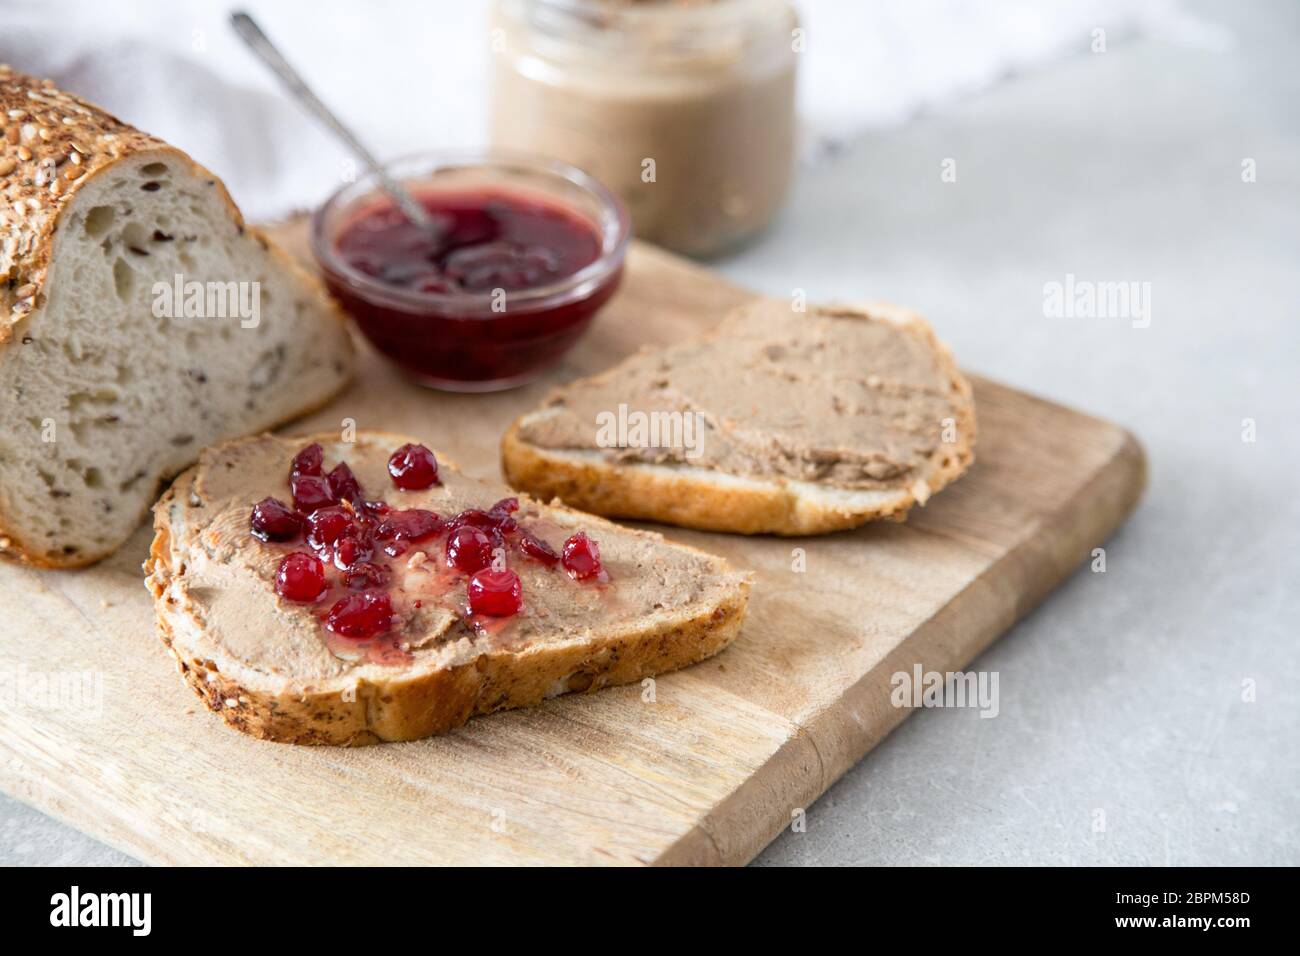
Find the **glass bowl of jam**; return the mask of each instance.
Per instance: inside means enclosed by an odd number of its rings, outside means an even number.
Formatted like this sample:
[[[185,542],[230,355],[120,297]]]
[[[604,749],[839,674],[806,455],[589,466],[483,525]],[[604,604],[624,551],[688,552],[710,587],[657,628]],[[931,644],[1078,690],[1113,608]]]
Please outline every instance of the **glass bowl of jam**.
[[[429,213],[435,228],[429,231],[408,220],[370,174],[338,190],[317,212],[312,223],[312,248],[327,285],[373,345],[417,382],[440,389],[468,392],[501,390],[529,382],[559,360],[577,341],[619,285],[630,230],[628,214],[620,200],[592,177],[567,164],[497,151],[413,155],[385,166]]]

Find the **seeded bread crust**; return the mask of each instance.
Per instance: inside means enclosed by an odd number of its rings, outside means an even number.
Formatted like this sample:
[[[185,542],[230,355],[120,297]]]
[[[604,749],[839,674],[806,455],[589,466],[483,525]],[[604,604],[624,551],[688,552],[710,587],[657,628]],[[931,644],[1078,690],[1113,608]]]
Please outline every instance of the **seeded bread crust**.
[[[240,233],[250,235],[266,252],[278,272],[290,274],[320,300],[316,303],[331,319],[345,326],[344,312],[324,292],[320,282],[256,228],[247,226],[222,181],[183,152],[128,125],[98,107],[45,81],[16,71],[0,63],[0,250],[0,350],[21,347],[16,340],[27,317],[46,304],[46,280],[63,214],[80,189],[101,173],[142,153],[163,157],[208,183]],[[71,555],[25,537],[0,505],[0,555],[44,568],[72,568],[91,564],[111,554],[115,548],[79,549]],[[344,334],[339,359],[343,366],[336,388],[328,394],[312,397],[300,406],[287,408],[273,421],[263,421],[258,427],[276,427],[322,407],[349,383],[352,354],[350,339]],[[157,476],[151,500],[178,469]],[[148,501],[140,508],[137,523],[148,514]]]
[[[749,577],[729,572],[729,584],[721,601],[692,608],[690,614],[649,613],[634,625],[615,627],[586,641],[535,645],[520,650],[494,649],[458,666],[394,668],[381,679],[348,675],[308,684],[290,675],[252,674],[238,663],[224,660],[203,641],[201,623],[169,597],[171,586],[185,577],[188,548],[195,546],[191,533],[174,525],[172,517],[211,504],[194,492],[201,464],[183,473],[155,506],[155,536],[145,570],[147,586],[154,598],[160,637],[177,662],[181,675],[209,708],[233,728],[261,739],[307,745],[353,746],[417,739],[457,728],[473,716],[535,704],[562,693],[588,693],[690,665],[718,653],[737,637],[747,608]],[[584,514],[581,518],[594,536],[620,534],[647,538],[680,551],[702,554],[695,549],[665,541],[657,534],[624,528]],[[368,435],[393,447],[418,439],[373,433]],[[335,434],[303,436],[302,443],[334,441]],[[455,471],[453,463],[437,452],[441,472]],[[573,512],[554,504],[547,511]]]
[[[920,504],[964,473],[974,459],[976,425],[971,388],[958,369],[950,352],[921,317],[887,303],[870,303],[850,308],[906,327],[925,341],[939,364],[951,391],[957,441],[937,447],[924,474],[907,485],[885,490],[848,490],[810,481],[730,475],[698,466],[609,461],[598,451],[546,449],[524,440],[519,432],[527,414],[514,422],[502,438],[501,449],[503,472],[509,485],[541,499],[558,499],[575,508],[611,517],[652,521],[702,530],[744,534],[813,535],[850,529],[874,520],[904,521],[912,505]],[[618,379],[620,368],[616,366],[600,374],[601,378]]]
[[[0,346],[9,341],[18,322],[42,303],[45,279],[61,212],[92,176],[143,150],[165,152],[201,178],[211,180],[231,219],[254,237],[275,258],[279,267],[314,282],[314,278],[256,227],[247,225],[221,180],[179,149],[128,125],[94,105],[45,81],[13,70],[8,64],[0,64],[0,119],[4,133],[0,143],[0,193],[7,202],[0,203]]]
[[[217,179],[182,152],[150,135],[137,130],[81,98],[56,88],[52,82],[16,72],[8,64],[0,64],[0,113],[4,134],[0,149],[0,191],[6,201],[0,204],[0,345],[12,338],[14,326],[43,301],[43,289],[60,215],[82,184],[104,169],[133,154],[146,150],[166,152],[204,177]],[[232,217],[242,225],[242,216],[219,180],[216,185]]]

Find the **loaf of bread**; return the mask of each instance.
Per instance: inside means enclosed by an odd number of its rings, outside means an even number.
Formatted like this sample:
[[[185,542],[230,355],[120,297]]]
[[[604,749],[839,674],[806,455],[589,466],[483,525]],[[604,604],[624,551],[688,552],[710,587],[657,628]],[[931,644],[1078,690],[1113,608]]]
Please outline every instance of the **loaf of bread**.
[[[811,306],[796,312],[786,300],[767,299],[738,309],[705,337],[659,349],[646,349],[605,372],[558,388],[542,407],[517,419],[502,440],[503,471],[512,486],[545,500],[555,496],[574,507],[608,516],[649,520],[714,531],[800,535],[839,531],[878,519],[898,520],[963,473],[972,462],[976,428],[971,388],[926,322],[917,315],[889,304]]]
[[[193,462],[206,444],[276,426],[322,404],[345,384],[352,366],[352,346],[341,314],[319,284],[244,221],[219,180],[177,149],[132,128],[94,106],[43,82],[0,65],[0,463],[0,552],[43,566],[66,567],[88,564],[116,550],[140,523],[165,480]]]
[[[353,745],[413,739],[455,728],[474,715],[534,704],[557,695],[629,683],[702,660],[720,651],[738,635],[747,605],[749,578],[712,555],[569,509],[508,497],[506,488],[467,478],[439,454],[437,483],[415,491],[396,488],[389,469],[390,454],[415,439],[369,431],[347,444],[328,434],[292,439],[263,435],[205,450],[197,465],[179,476],[155,507],[156,534],[146,572],[162,638],[192,689],[231,727],[260,738],[302,744]],[[299,519],[286,512],[290,531],[272,542],[258,539],[250,510],[270,496],[292,507],[291,461],[317,442],[315,474],[345,472],[358,485],[342,508],[319,508],[303,530],[293,530]],[[519,605],[505,617],[479,614],[467,593],[478,578],[451,567],[451,535],[462,524],[487,529],[499,542],[492,563],[517,576]],[[329,628],[338,608],[376,595],[385,605],[385,618],[370,638]],[[321,562],[327,591],[287,597],[277,585],[287,561]],[[567,544],[581,533],[589,543],[586,580],[575,578]],[[420,530],[393,537],[403,515],[413,516]],[[327,532],[325,517],[349,526]]]

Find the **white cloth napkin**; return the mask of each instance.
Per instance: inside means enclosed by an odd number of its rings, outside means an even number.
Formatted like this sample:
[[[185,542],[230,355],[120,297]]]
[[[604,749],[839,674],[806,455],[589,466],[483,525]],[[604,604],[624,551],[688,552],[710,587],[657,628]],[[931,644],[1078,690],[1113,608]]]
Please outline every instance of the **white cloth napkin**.
[[[383,158],[431,148],[485,144],[489,47],[485,0],[451,2],[307,0],[10,0],[0,14],[0,62],[49,78],[185,150],[222,177],[249,219],[270,218],[320,203],[355,165],[351,156],[280,90],[278,82],[245,48],[226,23],[231,9],[247,9],[329,105]],[[797,3],[808,39],[800,77],[800,111],[810,163],[868,129],[900,122],[1038,65],[1069,55],[1092,55],[1093,30],[1105,30],[1108,50],[1141,33],[1214,48],[1228,42],[1216,27],[1184,14],[1175,0],[1007,0],[983,5],[957,0],[807,0]]]

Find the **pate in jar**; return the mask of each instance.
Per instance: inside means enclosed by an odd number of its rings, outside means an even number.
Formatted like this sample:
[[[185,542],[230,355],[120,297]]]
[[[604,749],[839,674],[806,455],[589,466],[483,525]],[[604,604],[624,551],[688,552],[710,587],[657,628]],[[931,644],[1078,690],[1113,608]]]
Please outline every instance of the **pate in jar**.
[[[620,195],[629,208],[637,236],[690,255],[709,256],[739,244],[763,228],[781,204],[789,186],[795,153],[795,80],[799,43],[797,18],[789,0],[496,0],[493,15],[493,59],[492,136],[494,145],[553,157],[588,171]]]

